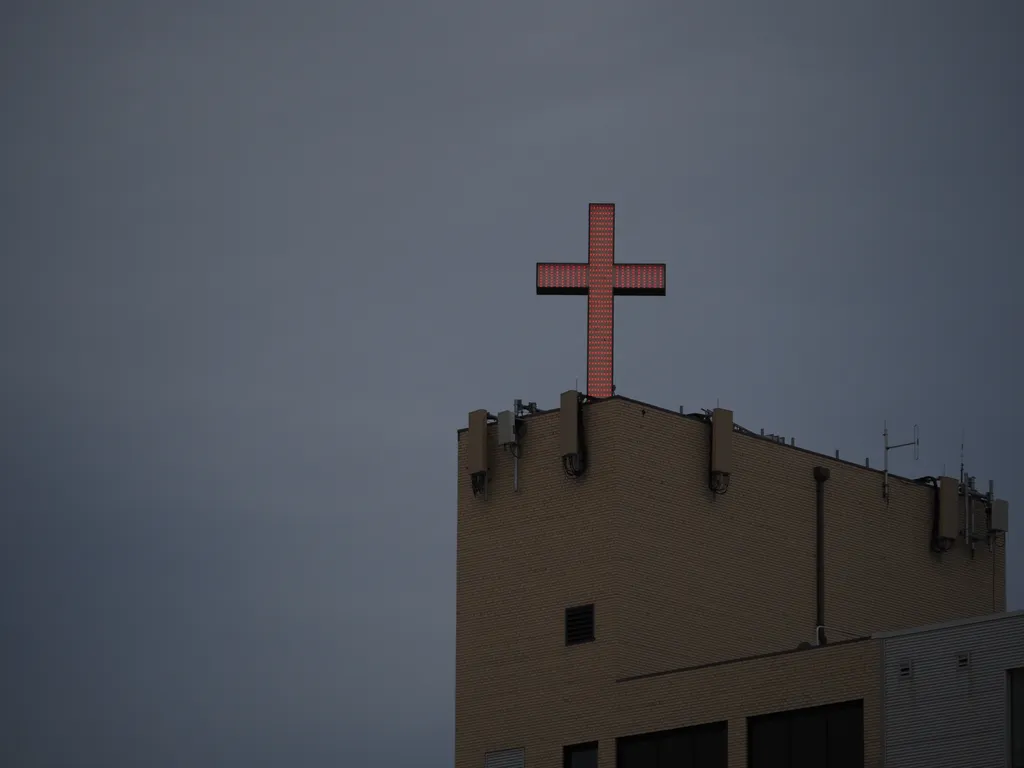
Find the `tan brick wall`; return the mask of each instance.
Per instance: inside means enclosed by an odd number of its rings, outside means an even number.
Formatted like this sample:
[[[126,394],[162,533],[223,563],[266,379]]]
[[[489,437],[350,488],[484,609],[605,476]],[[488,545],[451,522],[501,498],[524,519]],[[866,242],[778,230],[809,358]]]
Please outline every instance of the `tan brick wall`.
[[[456,765],[478,768],[487,749],[525,745],[530,766],[559,765],[560,745],[602,739],[602,766],[613,766],[615,736],[751,714],[851,698],[850,691],[867,689],[866,716],[875,718],[878,673],[873,664],[838,673],[868,652],[864,643],[618,684],[619,678],[787,649],[812,638],[815,619],[815,465],[825,465],[833,472],[826,486],[826,624],[860,635],[1004,610],[1004,550],[978,549],[973,560],[962,543],[941,557],[929,552],[933,490],[894,478],[888,506],[881,497],[881,473],[735,433],[731,488],[717,498],[707,489],[708,425],[619,398],[584,407],[590,469],[580,482],[563,476],[558,451],[558,413],[530,418],[519,465],[520,492],[512,493],[512,458],[492,444],[489,499],[472,497],[461,439],[459,452],[456,701]],[[564,607],[586,601],[596,603],[597,642],[582,646],[564,647]],[[730,738],[735,762],[745,730],[732,727]],[[828,676],[820,665],[834,657]]]
[[[599,643],[577,648],[556,673],[522,681],[522,686],[506,692],[507,698],[480,694],[460,703],[456,752],[456,768],[480,768],[485,752],[505,748],[526,748],[528,768],[560,768],[563,745],[598,739],[601,768],[614,768],[616,737],[725,720],[729,723],[729,768],[746,766],[746,718],[772,712],[857,699],[864,699],[866,767],[881,768],[879,641],[867,640],[785,655],[763,658],[626,682],[604,677],[569,686],[562,681],[577,661],[602,654]]]

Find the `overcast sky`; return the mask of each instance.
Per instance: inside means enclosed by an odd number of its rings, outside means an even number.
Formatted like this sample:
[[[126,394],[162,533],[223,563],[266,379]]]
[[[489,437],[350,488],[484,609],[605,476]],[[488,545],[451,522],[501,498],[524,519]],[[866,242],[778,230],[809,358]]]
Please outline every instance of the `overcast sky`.
[[[901,442],[920,424],[922,454],[893,453],[894,470],[913,476],[957,471],[963,429],[968,469],[1011,501],[1009,606],[1024,607],[1024,488],[1020,476],[1024,137],[1023,4],[1016,0],[792,2],[537,0],[138,2],[7,0],[0,11],[0,680],[0,763],[19,768],[450,766],[453,740],[456,431],[474,408],[503,409],[519,396],[548,407],[585,372],[585,299],[533,295],[536,260],[585,260],[587,203],[617,202],[618,260],[668,262],[668,298],[617,300],[617,391],[670,408],[732,407],[741,425],[797,437],[797,445],[880,464],[883,419]]]

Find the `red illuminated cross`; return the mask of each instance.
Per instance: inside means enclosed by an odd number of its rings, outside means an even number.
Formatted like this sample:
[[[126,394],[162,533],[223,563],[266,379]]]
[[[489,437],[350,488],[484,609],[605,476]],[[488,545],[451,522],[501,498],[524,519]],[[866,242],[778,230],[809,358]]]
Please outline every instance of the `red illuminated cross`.
[[[589,247],[587,263],[537,263],[537,294],[588,295],[587,394],[592,397],[610,397],[613,393],[614,295],[647,295],[664,296],[666,292],[666,264],[616,264],[614,258],[614,204],[592,203],[589,208]]]

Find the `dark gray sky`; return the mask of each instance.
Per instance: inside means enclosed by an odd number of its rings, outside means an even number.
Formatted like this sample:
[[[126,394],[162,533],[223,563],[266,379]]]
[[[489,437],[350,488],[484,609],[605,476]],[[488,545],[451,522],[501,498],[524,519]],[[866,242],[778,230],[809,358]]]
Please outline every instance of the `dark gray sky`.
[[[587,202],[617,202],[619,260],[668,262],[669,297],[617,301],[617,382],[620,393],[670,407],[731,406],[742,425],[795,436],[799,445],[879,464],[883,418],[902,442],[921,424],[921,460],[894,453],[894,469],[913,475],[958,471],[961,430],[966,430],[968,468],[1021,509],[1022,284],[1024,128],[1021,2],[612,2],[605,0],[482,2],[7,2],[0,13],[0,335],[3,365],[0,383],[0,764],[20,767],[449,766],[452,756],[455,554],[455,431],[474,407],[505,408],[517,396],[549,406],[584,373],[585,299],[533,295],[535,260],[585,260]],[[1010,607],[1024,607],[1023,522],[1019,515],[1008,544]]]

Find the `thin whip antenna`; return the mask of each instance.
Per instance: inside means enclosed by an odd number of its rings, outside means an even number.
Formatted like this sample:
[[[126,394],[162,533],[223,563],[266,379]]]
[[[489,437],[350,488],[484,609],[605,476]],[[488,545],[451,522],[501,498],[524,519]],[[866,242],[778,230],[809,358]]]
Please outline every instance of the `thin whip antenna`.
[[[964,454],[965,432],[965,428],[962,428],[962,436],[960,450],[960,482],[963,483],[964,481]]]

